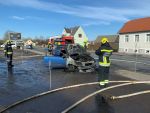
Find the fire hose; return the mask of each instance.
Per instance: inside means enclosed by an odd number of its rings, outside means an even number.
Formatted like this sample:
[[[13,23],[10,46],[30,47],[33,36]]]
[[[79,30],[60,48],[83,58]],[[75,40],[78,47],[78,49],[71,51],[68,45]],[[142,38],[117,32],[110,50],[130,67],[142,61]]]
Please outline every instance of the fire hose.
[[[77,106],[89,98],[97,94],[107,90],[119,87],[133,84],[137,84],[146,83],[150,83],[150,81],[131,81],[131,82],[117,85],[111,86],[97,91],[91,94],[90,94],[87,96],[78,101],[63,111],[60,113],[66,113],[70,111]]]
[[[99,82],[91,82],[93,83],[88,83],[73,85],[59,88],[55,89],[45,92],[29,97],[24,99],[20,101],[18,101],[4,108],[0,111],[0,113],[3,113],[8,110],[16,106],[31,100],[45,95],[50,94],[55,92],[64,90],[78,87],[87,86],[99,84]],[[94,96],[96,94],[106,90],[118,87],[132,84],[145,83],[150,83],[150,81],[110,81],[110,83],[123,83],[125,84],[121,84],[105,88],[93,93],[94,94],[91,94],[87,96],[73,105],[62,112],[63,113],[65,113],[69,111],[79,104],[81,103],[92,96]]]
[[[145,90],[147,91],[142,91],[134,93],[124,95],[118,96],[112,96],[109,98],[113,100],[126,98],[139,95],[144,94],[150,93],[150,90]]]

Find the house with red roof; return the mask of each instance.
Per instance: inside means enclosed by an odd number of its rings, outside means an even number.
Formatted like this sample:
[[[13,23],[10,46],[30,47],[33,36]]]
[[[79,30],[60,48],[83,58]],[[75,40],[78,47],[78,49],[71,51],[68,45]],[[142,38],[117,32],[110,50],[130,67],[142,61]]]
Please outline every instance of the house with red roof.
[[[146,17],[148,18],[142,18],[129,21],[126,23],[124,25],[120,30],[119,33],[119,52],[133,53],[144,54],[150,54],[150,17]]]

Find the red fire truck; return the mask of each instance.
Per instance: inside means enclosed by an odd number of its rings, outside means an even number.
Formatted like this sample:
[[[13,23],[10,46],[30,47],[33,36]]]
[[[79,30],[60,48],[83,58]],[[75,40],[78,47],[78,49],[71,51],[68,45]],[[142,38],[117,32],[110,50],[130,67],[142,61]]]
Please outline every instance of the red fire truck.
[[[50,37],[49,42],[51,42],[52,45],[62,45],[73,44],[74,42],[74,37],[72,36],[67,36],[64,35],[60,36],[56,36]]]
[[[70,44],[74,44],[74,37],[72,36],[67,36],[64,35],[60,36],[56,36],[50,37],[49,41],[52,45],[52,54],[55,56],[62,56],[62,52],[63,53],[67,52],[65,51],[66,45]]]

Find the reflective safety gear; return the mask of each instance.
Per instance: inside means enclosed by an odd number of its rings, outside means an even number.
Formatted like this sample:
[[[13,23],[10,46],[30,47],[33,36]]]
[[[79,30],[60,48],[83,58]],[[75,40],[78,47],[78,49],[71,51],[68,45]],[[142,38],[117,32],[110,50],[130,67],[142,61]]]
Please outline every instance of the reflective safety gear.
[[[109,80],[104,80],[105,84],[108,84],[109,82]]]
[[[110,66],[110,63],[103,62],[99,62],[100,67],[101,66],[108,67]]]
[[[99,55],[99,64],[100,66],[109,67],[111,62],[110,62],[109,58],[111,55],[113,51],[113,49],[108,45],[110,44],[107,43],[103,44],[97,51],[96,49],[96,54]]]
[[[100,86],[104,86],[105,84],[105,82],[104,81],[100,81],[99,84]]]
[[[88,43],[88,39],[84,39],[84,43]]]
[[[52,43],[50,42],[48,42],[48,51],[51,56],[52,53],[52,48],[53,50],[52,46]]]
[[[13,50],[11,46],[12,45],[8,43],[5,45],[4,52],[6,54],[13,54]]]
[[[105,85],[109,83],[109,80],[102,80],[104,81],[100,81],[99,84],[101,86]]]
[[[99,61],[98,76],[98,81],[100,81],[100,86],[107,86],[105,85],[109,83],[109,68],[111,63],[109,59],[112,54],[113,50],[107,41],[109,40],[106,40],[102,42],[101,47],[99,47],[99,49],[95,51],[95,54],[99,56]],[[106,43],[103,43],[104,42]]]
[[[104,43],[106,44],[102,44],[100,48],[97,50],[96,49],[96,53],[95,51],[96,55],[100,56],[99,57],[99,64],[100,66],[109,67],[111,62],[110,61],[109,59],[113,51],[114,50],[110,47],[109,43]]]
[[[9,68],[12,67],[13,67],[12,62],[12,60],[13,54],[7,54],[7,64]]]
[[[101,52],[104,52],[111,53],[113,50],[102,49]]]
[[[7,52],[7,54],[12,54],[12,52]]]
[[[104,44],[109,41],[108,40],[106,37],[105,38],[104,36],[101,40],[101,43]]]
[[[103,66],[108,67],[110,66],[110,62],[109,58],[111,55],[113,50],[102,49],[101,51],[103,54],[102,59],[99,63],[99,65]]]
[[[8,67],[12,67],[13,65],[12,66],[13,53],[12,45],[10,40],[8,40],[5,46],[4,51],[6,58],[7,56],[7,61]]]

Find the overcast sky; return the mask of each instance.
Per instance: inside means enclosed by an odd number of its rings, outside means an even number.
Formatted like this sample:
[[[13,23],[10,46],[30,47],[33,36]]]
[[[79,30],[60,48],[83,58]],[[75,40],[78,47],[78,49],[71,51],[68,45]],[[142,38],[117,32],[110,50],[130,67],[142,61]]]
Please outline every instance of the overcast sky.
[[[150,17],[150,1],[148,0],[0,0],[0,38],[2,38],[5,32],[5,31],[10,30],[18,32],[21,32],[24,37],[28,37],[43,36],[47,37],[61,34],[64,27],[68,27],[77,26],[79,25],[83,27],[86,33],[90,40],[94,40],[95,39],[97,35],[101,35],[116,34],[123,25],[126,22],[133,19],[146,17]]]

